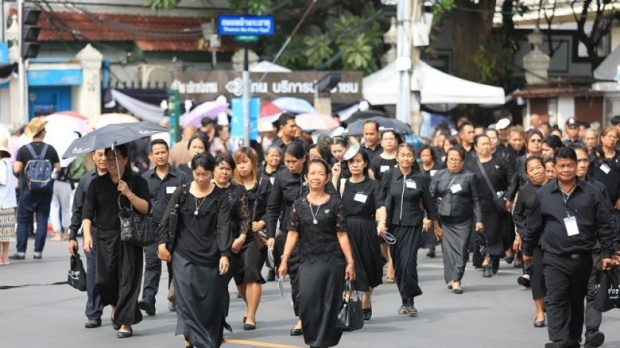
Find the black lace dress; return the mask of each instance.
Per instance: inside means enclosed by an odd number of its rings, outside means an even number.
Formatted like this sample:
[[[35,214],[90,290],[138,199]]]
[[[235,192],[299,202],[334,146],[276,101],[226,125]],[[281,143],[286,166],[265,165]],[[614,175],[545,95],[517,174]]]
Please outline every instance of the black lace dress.
[[[306,344],[313,347],[325,347],[336,346],[339,342],[342,332],[335,329],[335,325],[342,300],[342,293],[344,285],[345,260],[337,236],[337,232],[346,232],[345,216],[341,199],[332,195],[326,203],[318,206],[310,204],[306,197],[302,197],[294,202],[290,220],[289,233],[299,232],[298,240],[300,251],[299,282],[300,304],[299,313],[302,324],[304,339]]]
[[[363,181],[354,184],[347,179],[343,193],[342,200],[346,217],[346,225],[349,232],[349,238],[355,262],[356,275],[355,286],[358,291],[369,291],[369,288],[374,288],[382,284],[383,268],[385,261],[381,253],[380,244],[382,239],[377,236],[375,217],[376,210],[384,206],[384,196],[379,182],[366,177]]]

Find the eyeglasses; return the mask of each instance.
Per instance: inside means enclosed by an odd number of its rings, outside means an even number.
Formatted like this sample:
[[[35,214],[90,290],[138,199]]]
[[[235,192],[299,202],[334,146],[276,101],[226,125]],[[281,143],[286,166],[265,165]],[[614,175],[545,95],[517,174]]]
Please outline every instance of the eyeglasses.
[[[535,143],[542,143],[542,139],[534,138],[533,138],[529,140],[530,142]]]

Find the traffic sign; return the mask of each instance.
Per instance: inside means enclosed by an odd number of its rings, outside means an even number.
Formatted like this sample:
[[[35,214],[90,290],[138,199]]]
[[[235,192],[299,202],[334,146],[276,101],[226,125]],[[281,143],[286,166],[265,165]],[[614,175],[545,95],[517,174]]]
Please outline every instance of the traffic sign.
[[[218,35],[273,35],[275,30],[275,25],[273,16],[260,16],[238,15],[220,15],[218,18]]]
[[[258,36],[256,35],[237,35],[234,37],[235,41],[245,43],[257,42],[258,40]]]

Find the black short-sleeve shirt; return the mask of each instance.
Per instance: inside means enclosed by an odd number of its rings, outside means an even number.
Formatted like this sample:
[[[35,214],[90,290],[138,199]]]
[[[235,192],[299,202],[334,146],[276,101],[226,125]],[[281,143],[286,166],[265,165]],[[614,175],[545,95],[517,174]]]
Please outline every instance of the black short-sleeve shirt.
[[[27,164],[30,160],[34,159],[31,154],[26,144],[25,146],[20,147],[16,157],[16,161],[22,163],[24,167],[19,177],[19,187],[24,190],[27,186],[25,175],[25,168]],[[48,148],[45,154],[44,158],[50,161],[54,165],[60,162],[57,152],[53,146],[47,143]],[[38,142],[31,142],[30,144],[37,155],[40,155],[46,143],[37,141]]]

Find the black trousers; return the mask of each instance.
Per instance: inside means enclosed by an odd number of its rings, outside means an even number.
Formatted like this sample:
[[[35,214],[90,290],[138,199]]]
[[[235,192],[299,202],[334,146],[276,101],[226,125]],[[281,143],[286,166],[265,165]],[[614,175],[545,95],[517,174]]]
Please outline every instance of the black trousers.
[[[548,333],[550,340],[560,348],[568,348],[579,347],[579,340],[582,333],[584,321],[584,301],[588,288],[588,282],[593,260],[590,254],[583,254],[578,258],[572,258],[568,255],[564,256],[556,255],[546,252],[543,257],[543,269],[547,291],[547,311]]]
[[[143,301],[155,304],[159,286],[162,270],[162,261],[157,256],[158,243],[154,243],[145,247],[144,248],[144,254],[145,264],[142,297]]]
[[[89,320],[101,318],[103,311],[103,305],[101,297],[95,284],[96,282],[96,273],[97,243],[93,243],[90,253],[86,253],[87,272],[86,275],[87,299],[85,311],[85,315]],[[96,229],[94,226],[91,230],[93,240],[97,240],[97,234]]]
[[[602,320],[602,312],[598,311],[594,309],[594,301],[597,291],[597,285],[600,284],[601,273],[602,273],[601,269],[602,265],[601,260],[601,255],[597,253],[592,254],[593,264],[588,283],[588,289],[586,297],[585,325],[586,329],[585,337],[588,337],[599,330]]]

